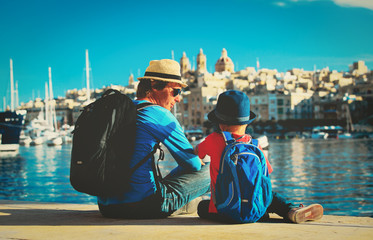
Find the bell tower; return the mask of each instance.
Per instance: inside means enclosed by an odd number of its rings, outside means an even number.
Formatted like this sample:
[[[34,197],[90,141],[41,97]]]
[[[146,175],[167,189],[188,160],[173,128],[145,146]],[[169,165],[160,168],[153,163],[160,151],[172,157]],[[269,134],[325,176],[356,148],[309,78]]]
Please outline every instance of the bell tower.
[[[184,77],[186,72],[187,73],[190,69],[190,63],[188,58],[187,57],[185,52],[183,52],[183,55],[180,60],[181,76]]]
[[[200,73],[205,73],[207,72],[206,63],[206,56],[203,52],[202,48],[200,48],[200,51],[198,55],[197,56],[197,72]]]

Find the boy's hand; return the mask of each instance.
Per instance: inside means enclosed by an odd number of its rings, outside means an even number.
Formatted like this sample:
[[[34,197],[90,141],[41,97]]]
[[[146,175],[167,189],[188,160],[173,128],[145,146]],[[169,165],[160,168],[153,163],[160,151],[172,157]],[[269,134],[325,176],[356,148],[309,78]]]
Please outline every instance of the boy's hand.
[[[198,145],[196,145],[194,149],[194,153],[198,156]],[[202,166],[205,165],[205,164],[201,158],[200,161]]]
[[[205,164],[201,158],[200,161],[202,166],[205,165]]]

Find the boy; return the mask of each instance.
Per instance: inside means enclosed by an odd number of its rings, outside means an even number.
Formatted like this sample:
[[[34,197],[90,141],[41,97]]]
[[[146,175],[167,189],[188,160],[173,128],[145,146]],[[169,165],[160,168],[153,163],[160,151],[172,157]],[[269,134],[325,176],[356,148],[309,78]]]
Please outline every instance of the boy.
[[[218,102],[216,108],[208,114],[208,119],[214,123],[218,124],[221,131],[230,132],[236,141],[251,142],[251,136],[245,133],[246,127],[257,117],[250,109],[250,101],[246,94],[240,91],[230,90],[219,95]],[[320,219],[323,215],[323,207],[318,204],[313,204],[307,207],[298,207],[288,201],[278,193],[272,192],[273,198],[271,205],[268,207],[267,212],[274,212],[286,219],[295,223],[299,223],[310,220],[315,220]],[[215,132],[205,137],[207,138],[195,148],[195,153],[203,160],[207,154],[211,160],[210,166],[211,188],[215,190],[215,185],[219,169],[221,156],[226,144],[223,135],[219,132]],[[198,213],[201,218],[205,218],[213,220],[224,221],[228,221],[223,216],[219,215],[215,206],[212,200],[203,200],[198,207]],[[270,174],[273,170],[267,158],[266,161],[268,168]]]

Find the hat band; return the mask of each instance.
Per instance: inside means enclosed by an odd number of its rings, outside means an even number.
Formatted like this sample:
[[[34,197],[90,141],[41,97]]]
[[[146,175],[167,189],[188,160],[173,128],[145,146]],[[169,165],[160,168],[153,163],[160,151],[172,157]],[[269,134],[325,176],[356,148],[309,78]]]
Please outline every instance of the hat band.
[[[250,120],[250,116],[246,117],[233,117],[221,114],[217,111],[215,109],[215,113],[216,117],[223,121],[230,122],[243,122],[248,121]]]
[[[145,72],[145,75],[143,76],[152,77],[157,77],[170,79],[174,79],[181,80],[181,76],[176,75],[168,74],[153,72]]]

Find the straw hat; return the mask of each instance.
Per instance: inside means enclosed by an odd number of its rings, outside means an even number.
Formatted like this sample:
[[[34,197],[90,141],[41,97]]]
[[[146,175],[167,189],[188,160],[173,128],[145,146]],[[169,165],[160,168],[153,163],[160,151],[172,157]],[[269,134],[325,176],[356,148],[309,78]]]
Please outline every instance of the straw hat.
[[[143,77],[138,78],[138,80],[147,79],[151,79],[169,82],[173,82],[181,84],[182,87],[186,87],[188,85],[181,81],[181,79],[180,66],[178,62],[173,60],[167,59],[163,59],[161,60],[156,60],[150,61],[149,65],[146,70],[144,77]]]
[[[238,125],[249,124],[256,118],[256,114],[250,110],[250,101],[247,95],[240,91],[233,90],[229,90],[219,95],[217,104],[215,109],[208,114],[208,119],[213,122],[231,125]]]

